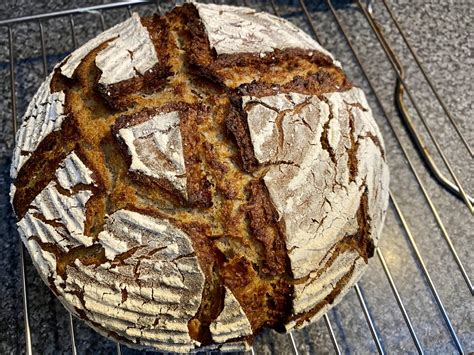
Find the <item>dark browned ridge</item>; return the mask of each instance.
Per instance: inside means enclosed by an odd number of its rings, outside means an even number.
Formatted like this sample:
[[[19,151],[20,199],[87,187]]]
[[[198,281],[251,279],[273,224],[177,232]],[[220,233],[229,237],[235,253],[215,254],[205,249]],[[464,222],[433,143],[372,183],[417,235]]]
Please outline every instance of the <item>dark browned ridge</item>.
[[[51,181],[55,180],[54,173],[59,163],[73,150],[81,152],[81,157],[94,173],[93,197],[87,202],[85,234],[95,239],[103,227],[105,215],[124,208],[167,219],[189,234],[206,279],[200,308],[188,325],[190,336],[204,344],[213,343],[209,327],[222,311],[225,285],[231,290],[243,308],[255,333],[265,326],[283,331],[283,324],[293,319],[303,322],[336,297],[350,278],[350,273],[340,280],[326,300],[304,315],[292,316],[293,277],[285,244],[284,227],[278,223],[273,205],[262,179],[264,172],[254,156],[245,114],[241,104],[241,96],[248,95],[258,97],[290,92],[315,95],[351,89],[351,85],[340,68],[333,65],[332,60],[319,52],[296,49],[275,50],[274,54],[263,57],[250,53],[217,56],[211,48],[196,9],[192,4],[186,4],[161,17],[157,15],[141,20],[149,32],[159,57],[159,64],[143,75],[106,87],[97,83],[101,73],[95,65],[95,56],[107,43],[101,45],[86,56],[71,79],[65,78],[57,69],[51,84],[52,90],[65,90],[67,116],[60,131],[49,134],[21,170],[15,183],[17,190],[13,203],[18,219],[22,218],[36,195]],[[154,113],[178,111],[181,119],[180,125],[186,169],[188,199],[183,198],[167,181],[160,181],[129,171],[130,158],[116,134],[120,128],[144,122]],[[59,273],[65,279],[76,258],[84,264],[99,264],[105,261],[104,251],[100,244],[75,248],[66,253],[43,243],[42,247],[56,255]],[[364,259],[373,254],[373,247],[367,234],[367,198],[364,198],[357,214],[360,229],[356,235],[347,237],[335,247],[341,249],[355,247]],[[357,171],[356,160],[349,161],[351,176]],[[120,336],[94,324],[99,329],[122,341]],[[111,264],[119,263],[131,253],[120,255]],[[76,310],[80,317],[87,319],[87,312]],[[352,154],[354,158],[358,144],[353,141]],[[122,290],[122,301],[128,298],[127,292]],[[327,137],[322,137],[323,142],[328,148]],[[56,287],[50,280],[50,287],[55,291]],[[334,262],[335,255],[326,262]],[[251,80],[240,79],[250,76]]]

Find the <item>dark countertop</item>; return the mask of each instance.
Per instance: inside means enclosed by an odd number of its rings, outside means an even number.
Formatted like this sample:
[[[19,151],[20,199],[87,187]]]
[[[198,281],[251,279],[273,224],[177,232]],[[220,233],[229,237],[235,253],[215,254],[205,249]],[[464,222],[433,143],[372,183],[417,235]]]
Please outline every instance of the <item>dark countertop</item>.
[[[391,173],[391,190],[401,208],[436,288],[461,342],[467,352],[474,351],[474,303],[467,287],[417,183],[406,162],[388,125],[327,8],[323,5],[310,5],[306,0],[323,45],[341,61],[350,78],[365,89],[384,137]],[[471,95],[474,90],[474,7],[470,0],[451,2],[392,0],[390,5],[440,93],[469,141],[474,143],[474,102]],[[410,157],[436,208],[469,275],[474,278],[472,217],[462,203],[439,186],[426,170],[400,122],[393,104],[394,73],[369,27],[355,5],[345,2],[335,2],[369,74]],[[0,89],[0,354],[24,353],[23,312],[18,236],[14,226],[8,195],[9,178],[8,174],[12,145],[11,108],[7,27],[0,29],[0,75],[5,78]],[[395,210],[391,207],[388,213],[382,241],[380,245],[420,342],[427,353],[456,353],[454,344],[427,282],[420,268]],[[376,0],[374,6],[374,12],[390,42],[394,44],[407,72],[406,81],[427,121],[467,191],[474,195],[474,164],[430,91],[383,6],[382,0]],[[359,283],[385,352],[417,353],[379,260],[374,257],[370,268]],[[40,279],[27,256],[28,296],[34,353],[70,353],[69,316]],[[44,76],[38,23],[32,23],[13,26],[16,66],[17,106],[19,118]],[[351,290],[341,303],[328,313],[342,353],[375,353],[376,349],[355,292]],[[0,20],[9,18],[108,2],[95,0],[57,1],[37,1],[33,2],[5,0],[0,8]],[[44,22],[46,52],[49,69],[72,48],[69,18]],[[300,353],[332,353],[333,347],[323,319],[294,334]],[[78,353],[115,353],[115,344],[97,335],[77,319],[75,325]],[[267,332],[258,337],[255,350],[257,354],[292,354],[288,336]],[[100,23],[96,14],[84,14],[74,17],[78,44],[100,32]],[[312,33],[294,0],[279,7],[281,14]],[[127,10],[109,10],[105,16],[107,27],[125,19]],[[141,14],[153,12],[154,6],[135,7]],[[254,5],[271,11],[271,7],[265,2],[252,1]],[[131,354],[137,352],[124,348],[124,353]],[[430,151],[435,152],[433,145],[427,144]],[[415,118],[416,124],[421,127],[420,119]],[[437,155],[435,161],[443,165]]]

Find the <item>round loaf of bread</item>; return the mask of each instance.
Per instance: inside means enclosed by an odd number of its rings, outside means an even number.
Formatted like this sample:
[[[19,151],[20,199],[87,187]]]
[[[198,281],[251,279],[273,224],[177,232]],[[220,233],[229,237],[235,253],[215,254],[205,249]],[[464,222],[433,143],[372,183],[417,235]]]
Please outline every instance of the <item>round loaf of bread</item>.
[[[379,238],[387,206],[389,174],[381,135],[362,91],[349,82],[337,61],[309,36],[283,19],[242,7],[188,3],[164,15],[140,18],[137,14],[92,39],[63,60],[44,81],[30,103],[17,136],[11,170],[12,182],[11,197],[21,236],[41,277],[70,312],[104,335],[134,346],[181,352],[199,348],[238,349],[250,344],[255,334],[265,327],[281,331],[299,328],[319,318],[343,296],[360,277],[373,254]]]

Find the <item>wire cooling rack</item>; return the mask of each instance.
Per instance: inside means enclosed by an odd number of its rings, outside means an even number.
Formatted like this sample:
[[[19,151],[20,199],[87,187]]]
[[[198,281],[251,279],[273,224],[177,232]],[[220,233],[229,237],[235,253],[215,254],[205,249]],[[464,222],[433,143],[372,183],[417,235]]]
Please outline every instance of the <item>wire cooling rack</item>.
[[[303,330],[284,335],[267,332],[257,338],[252,353],[304,353],[327,352],[343,353],[388,352],[414,352],[463,353],[474,350],[473,287],[470,277],[474,268],[471,260],[473,199],[463,181],[468,181],[466,174],[455,162],[461,160],[471,173],[473,155],[468,136],[449,109],[430,76],[387,0],[337,3],[328,0],[315,4],[308,1],[245,1],[224,2],[253,7],[287,18],[306,28],[316,39],[330,50],[346,54],[337,55],[351,78],[360,78],[359,84],[364,87],[385,138],[392,178],[389,211],[381,244],[376,250],[376,260],[363,278],[337,307],[324,315],[322,320]],[[54,63],[84,42],[83,35],[89,38],[112,25],[107,20],[108,12],[121,11],[125,17],[136,11],[145,14],[157,11],[162,13],[177,3],[138,0],[131,2],[122,2],[0,21],[0,29],[7,33],[12,134],[16,133],[17,123],[28,100],[24,97],[34,92],[21,86],[17,53],[22,45],[16,41],[16,33],[23,24],[39,33],[41,76],[46,76]],[[25,354],[43,352],[34,347],[32,339],[37,329],[30,323],[31,305],[27,270],[33,267],[20,241],[20,261],[24,324]],[[392,73],[393,81],[390,91],[396,90],[394,103],[386,99],[387,94],[373,74],[373,57],[377,55],[377,65]],[[76,343],[78,323],[69,313],[68,319],[70,352],[76,354],[81,352]],[[359,44],[362,35],[353,28],[358,20],[370,33],[372,53],[362,49]],[[64,31],[53,38],[48,26],[53,19],[64,24]],[[411,79],[417,76],[430,96],[420,95],[419,88]],[[412,217],[420,208],[428,218],[413,224]],[[450,206],[461,228],[452,228],[451,217],[446,211]],[[433,122],[425,108],[438,107],[437,121]],[[338,37],[324,40],[321,36],[331,29]],[[131,350],[117,343],[115,348],[118,355]],[[393,41],[402,46],[402,50],[394,50]],[[83,25],[83,21],[95,22],[95,26]],[[411,72],[407,74],[405,68],[410,60]],[[412,191],[417,191],[417,196],[407,197]],[[85,352],[101,352],[90,347]],[[47,44],[58,40],[57,47]],[[443,122],[443,131],[439,131],[439,122]],[[449,134],[449,142],[441,138]],[[28,55],[23,48],[22,58]],[[393,30],[385,30],[388,23]]]

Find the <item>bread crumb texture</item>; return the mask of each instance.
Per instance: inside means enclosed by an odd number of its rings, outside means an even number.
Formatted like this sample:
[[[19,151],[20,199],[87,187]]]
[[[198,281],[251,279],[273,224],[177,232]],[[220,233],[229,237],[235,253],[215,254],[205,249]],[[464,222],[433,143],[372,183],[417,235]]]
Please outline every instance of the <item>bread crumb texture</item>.
[[[12,183],[11,198],[18,221],[18,230],[41,276],[68,310],[104,335],[133,346],[177,352],[205,349],[236,350],[250,345],[256,333],[266,327],[282,332],[315,320],[338,301],[360,277],[376,247],[386,211],[388,196],[388,170],[385,160],[383,142],[362,91],[350,84],[337,61],[309,36],[283,19],[242,7],[188,3],[164,15],[141,18],[136,14],[86,43],[54,68],[30,103],[19,131],[11,169]]]

